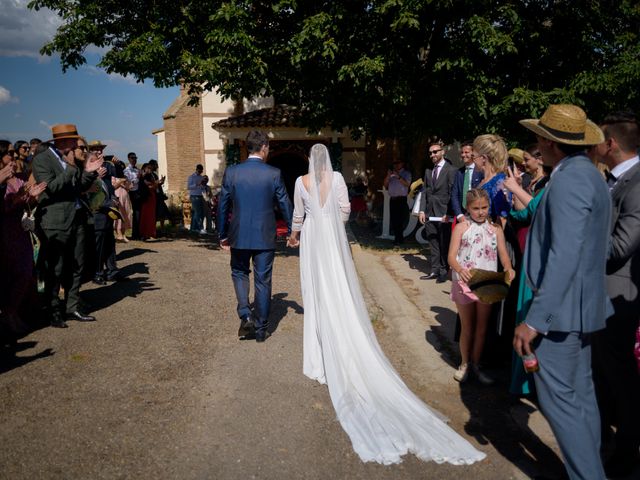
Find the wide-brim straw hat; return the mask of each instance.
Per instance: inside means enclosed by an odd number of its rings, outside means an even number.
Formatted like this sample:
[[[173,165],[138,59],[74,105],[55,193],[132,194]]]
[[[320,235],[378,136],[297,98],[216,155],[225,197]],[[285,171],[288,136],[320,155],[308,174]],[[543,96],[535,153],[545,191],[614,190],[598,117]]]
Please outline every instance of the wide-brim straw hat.
[[[603,132],[595,123],[588,119],[584,111],[578,106],[567,104],[562,104],[558,105],[550,105],[540,119],[521,119],[519,123],[536,134],[542,137],[559,143],[573,145],[596,145],[601,143],[605,140]]]
[[[476,295],[481,302],[489,304],[498,302],[504,300],[509,292],[510,282],[507,272],[497,272],[479,269],[471,269],[470,272],[472,275],[471,279],[467,283],[472,292]]]
[[[508,153],[509,157],[513,159],[517,164],[523,164],[524,162],[524,151],[518,148],[513,148],[508,151]]]
[[[51,127],[53,137],[47,142],[55,142],[56,140],[67,139],[76,139],[81,138],[78,133],[76,125],[72,124],[56,124]]]
[[[108,146],[105,144],[104,144],[99,140],[93,140],[87,144],[89,150],[98,149],[104,149]]]

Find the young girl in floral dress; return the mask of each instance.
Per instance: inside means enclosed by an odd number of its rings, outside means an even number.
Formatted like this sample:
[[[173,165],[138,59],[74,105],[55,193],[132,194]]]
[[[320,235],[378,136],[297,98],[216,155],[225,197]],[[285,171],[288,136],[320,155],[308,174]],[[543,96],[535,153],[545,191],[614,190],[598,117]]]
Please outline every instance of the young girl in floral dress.
[[[462,363],[454,375],[454,379],[464,383],[471,371],[481,384],[490,384],[494,381],[479,369],[478,364],[481,357],[492,305],[480,302],[478,298],[469,288],[467,283],[472,277],[470,270],[475,268],[497,272],[498,258],[512,281],[515,275],[506,247],[503,229],[489,220],[489,196],[485,189],[477,188],[467,192],[467,215],[464,221],[457,224],[453,232],[448,255],[448,261],[453,270],[452,277],[451,299],[456,303],[461,322],[460,349]]]

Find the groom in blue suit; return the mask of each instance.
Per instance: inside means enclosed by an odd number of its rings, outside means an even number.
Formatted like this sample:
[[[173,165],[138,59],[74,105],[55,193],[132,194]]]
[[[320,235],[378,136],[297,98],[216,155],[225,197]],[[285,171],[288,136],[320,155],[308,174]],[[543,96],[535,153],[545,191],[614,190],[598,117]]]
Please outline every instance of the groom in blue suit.
[[[292,207],[281,174],[280,170],[265,163],[269,153],[269,140],[266,133],[259,131],[252,131],[247,135],[246,144],[249,154],[246,162],[228,167],[225,171],[218,204],[217,225],[221,247],[225,250],[231,250],[231,262],[232,278],[237,299],[237,311],[241,321],[238,334],[241,339],[249,338],[255,332],[256,342],[263,342],[268,336],[267,327],[271,298],[271,281],[276,242],[276,229],[275,206],[279,207],[281,213],[288,225],[288,235],[291,231]],[[249,277],[251,261],[254,269],[255,309],[253,315],[249,305]],[[231,212],[231,221],[227,220]]]
[[[602,176],[584,152],[587,146],[603,143],[604,136],[600,128],[588,119],[582,109],[573,105],[551,105],[540,119],[520,120],[522,125],[536,134],[538,146],[545,160],[555,168],[532,220],[523,260],[527,282],[534,295],[524,322],[515,329],[514,348],[519,355],[530,354],[535,350],[540,368],[534,377],[540,406],[552,429],[562,452],[570,479],[604,479],[605,475],[600,457],[600,423],[591,371],[591,334],[605,327],[606,319],[614,312],[605,289],[605,268],[611,220],[611,203],[607,186]]]

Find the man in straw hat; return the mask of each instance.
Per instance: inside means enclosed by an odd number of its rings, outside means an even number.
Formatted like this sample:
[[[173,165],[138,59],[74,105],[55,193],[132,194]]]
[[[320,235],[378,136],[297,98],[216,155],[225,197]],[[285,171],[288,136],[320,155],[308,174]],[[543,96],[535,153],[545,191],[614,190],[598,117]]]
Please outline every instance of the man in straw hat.
[[[540,202],[530,229],[523,261],[527,282],[535,294],[524,323],[517,327],[514,336],[514,349],[521,355],[536,353],[540,367],[535,380],[540,406],[551,426],[561,449],[569,477],[573,479],[605,479],[600,454],[600,419],[593,386],[591,367],[591,333],[603,328],[613,310],[605,291],[605,267],[611,215],[611,205],[605,181],[584,152],[586,147],[604,142],[604,134],[597,125],[588,120],[583,110],[573,105],[551,105],[540,119],[520,120],[522,125],[536,134],[538,146],[545,160],[554,168],[551,179]]]
[[[83,158],[86,147],[73,124],[59,124],[52,127],[54,147],[49,148],[36,155],[33,161],[33,173],[37,182],[47,182],[47,188],[40,196],[36,217],[44,237],[45,301],[49,310],[51,325],[60,328],[66,328],[65,316],[81,321],[91,321],[96,319],[82,311],[79,293],[84,263],[84,244],[86,213],[80,201],[80,195],[90,188],[97,176],[103,160],[92,155],[88,158],[82,171],[76,164],[76,160]],[[65,302],[60,302],[59,293],[61,284],[65,291]]]

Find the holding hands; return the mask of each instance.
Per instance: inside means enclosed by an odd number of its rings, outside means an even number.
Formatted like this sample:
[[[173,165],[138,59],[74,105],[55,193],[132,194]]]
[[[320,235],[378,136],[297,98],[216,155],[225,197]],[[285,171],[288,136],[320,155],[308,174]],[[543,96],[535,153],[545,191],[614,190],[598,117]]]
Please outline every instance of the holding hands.
[[[299,247],[300,243],[298,235],[299,234],[293,233],[287,238],[286,246],[291,248],[295,248]]]

